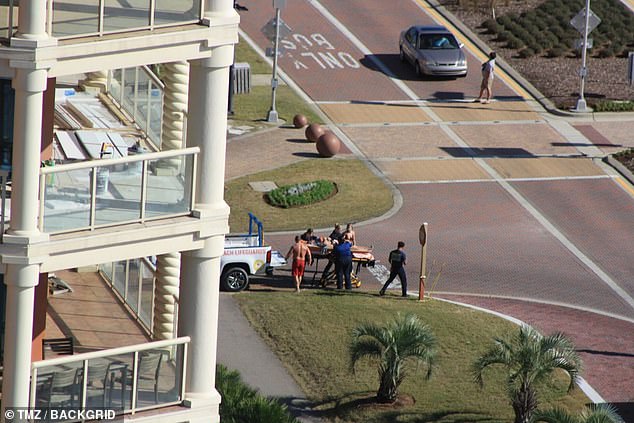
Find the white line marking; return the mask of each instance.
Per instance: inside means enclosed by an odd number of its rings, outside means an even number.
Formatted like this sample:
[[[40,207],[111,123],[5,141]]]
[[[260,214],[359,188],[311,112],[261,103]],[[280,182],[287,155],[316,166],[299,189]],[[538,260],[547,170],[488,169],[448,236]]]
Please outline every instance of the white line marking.
[[[573,180],[585,180],[608,179],[618,178],[618,176],[608,175],[598,175],[596,176],[584,176],[562,177],[550,177],[512,178],[502,179],[508,182],[535,182],[550,181]],[[464,183],[498,182],[494,179],[461,179],[459,180],[448,180],[426,181],[407,181],[393,182],[397,185],[426,184],[441,184]]]

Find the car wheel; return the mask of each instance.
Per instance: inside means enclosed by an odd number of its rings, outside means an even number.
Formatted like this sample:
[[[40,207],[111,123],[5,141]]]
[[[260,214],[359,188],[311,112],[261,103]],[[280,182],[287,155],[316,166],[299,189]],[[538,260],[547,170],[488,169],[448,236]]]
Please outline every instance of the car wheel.
[[[401,62],[405,62],[406,60],[404,52],[402,46],[401,46],[399,50],[400,50],[399,53],[400,60]]]
[[[422,77],[423,75],[423,73],[420,65],[418,61],[416,61],[415,66],[415,72],[417,76]]]
[[[226,291],[231,292],[238,292],[243,290],[247,287],[249,280],[247,272],[243,268],[239,267],[233,267],[223,272],[220,280],[221,288]]]

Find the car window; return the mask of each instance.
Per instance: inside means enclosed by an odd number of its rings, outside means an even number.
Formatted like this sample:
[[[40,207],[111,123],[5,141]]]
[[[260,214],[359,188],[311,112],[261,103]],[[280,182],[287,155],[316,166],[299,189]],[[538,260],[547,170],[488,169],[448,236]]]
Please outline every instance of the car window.
[[[452,35],[448,34],[424,34],[420,36],[419,45],[419,49],[458,49],[459,45],[456,39]]]
[[[406,36],[407,41],[412,44],[413,44],[413,40],[415,39],[415,35],[416,31],[415,28],[410,28],[407,33]]]

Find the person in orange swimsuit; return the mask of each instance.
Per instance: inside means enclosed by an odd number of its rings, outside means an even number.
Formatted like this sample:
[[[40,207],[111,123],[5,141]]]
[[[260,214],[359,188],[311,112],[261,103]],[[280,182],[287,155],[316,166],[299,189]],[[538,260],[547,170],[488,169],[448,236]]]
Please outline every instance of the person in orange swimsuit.
[[[285,257],[287,261],[291,256],[293,257],[292,268],[292,274],[295,280],[296,292],[300,293],[300,287],[304,273],[306,264],[312,264],[312,255],[308,247],[305,242],[301,240],[300,236],[295,236],[295,243],[290,248]]]

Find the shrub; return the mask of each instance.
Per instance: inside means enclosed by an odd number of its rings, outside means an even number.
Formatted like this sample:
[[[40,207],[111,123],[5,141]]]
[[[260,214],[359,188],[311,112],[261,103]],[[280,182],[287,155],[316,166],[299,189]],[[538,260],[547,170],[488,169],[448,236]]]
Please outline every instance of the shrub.
[[[508,15],[504,15],[497,18],[497,22],[501,25],[505,27],[512,24],[512,20]]]
[[[265,398],[258,394],[256,390],[246,385],[241,379],[240,374],[236,371],[230,371],[222,365],[218,365],[216,371],[216,387],[222,396],[222,401],[220,405],[220,418],[223,423],[239,423],[248,422],[271,423],[299,423],[298,420],[290,415],[285,405],[283,405],[274,400]]]
[[[336,187],[333,182],[324,180],[318,180],[316,181],[296,184],[279,187],[269,192],[267,196],[269,203],[274,206],[286,208],[312,204],[323,200],[333,195],[336,191]]]
[[[619,112],[634,111],[634,101],[601,101],[594,105],[594,110],[597,112]]]
[[[512,49],[519,49],[523,47],[524,47],[524,42],[517,38],[513,36],[510,36],[508,40],[507,39],[506,47]]]
[[[509,38],[513,37],[513,35],[508,31],[502,31],[498,33],[497,38],[496,40],[500,42],[505,42],[509,40]]]
[[[495,34],[502,30],[502,28],[500,24],[498,24],[496,20],[492,19],[487,19],[482,25],[482,27],[486,29],[488,33],[493,34]]]
[[[528,46],[532,51],[533,49],[534,54],[539,54],[543,51],[543,47],[538,43],[536,42],[532,42],[534,43],[530,43]]]
[[[565,55],[566,51],[567,50],[559,46],[557,46],[548,50],[548,57],[560,57]]]
[[[529,47],[530,48],[525,48],[519,52],[519,57],[522,58],[527,58],[531,57],[535,55],[535,51],[533,49]]]

